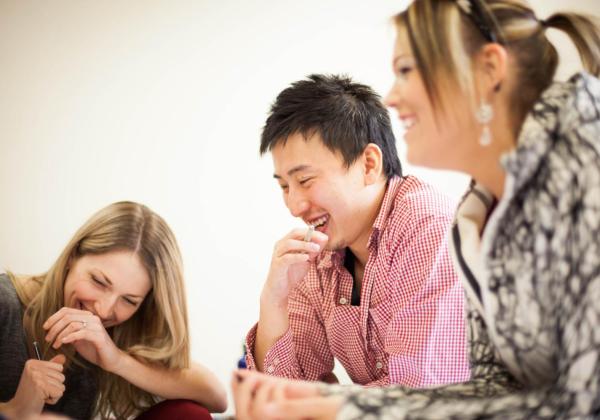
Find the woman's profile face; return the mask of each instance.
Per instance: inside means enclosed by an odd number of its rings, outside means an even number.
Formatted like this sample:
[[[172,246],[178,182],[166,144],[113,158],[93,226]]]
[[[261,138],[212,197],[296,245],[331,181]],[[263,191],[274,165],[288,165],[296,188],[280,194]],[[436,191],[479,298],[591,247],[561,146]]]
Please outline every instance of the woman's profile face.
[[[395,109],[401,122],[405,129],[404,139],[407,145],[407,158],[410,163],[433,168],[444,169],[460,169],[465,158],[466,143],[470,138],[470,108],[463,95],[440,92],[442,95],[450,97],[452,109],[446,114],[434,108],[430,100],[421,75],[417,67],[416,60],[411,49],[406,31],[399,27],[393,53],[393,69],[395,76],[395,80],[385,100],[387,106]]]
[[[105,327],[111,327],[125,322],[136,312],[151,289],[151,282],[149,276],[138,255],[130,251],[120,250],[97,255],[87,254],[75,259],[70,262],[69,268],[64,287],[64,306],[88,311],[99,317]]]

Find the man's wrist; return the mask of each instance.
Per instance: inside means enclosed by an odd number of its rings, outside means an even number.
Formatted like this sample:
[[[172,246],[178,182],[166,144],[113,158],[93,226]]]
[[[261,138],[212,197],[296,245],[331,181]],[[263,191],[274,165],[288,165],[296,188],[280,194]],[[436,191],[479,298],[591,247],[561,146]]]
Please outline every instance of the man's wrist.
[[[287,311],[287,298],[282,298],[271,292],[267,290],[263,290],[260,297],[260,305],[261,311],[265,310],[269,312],[278,312]]]

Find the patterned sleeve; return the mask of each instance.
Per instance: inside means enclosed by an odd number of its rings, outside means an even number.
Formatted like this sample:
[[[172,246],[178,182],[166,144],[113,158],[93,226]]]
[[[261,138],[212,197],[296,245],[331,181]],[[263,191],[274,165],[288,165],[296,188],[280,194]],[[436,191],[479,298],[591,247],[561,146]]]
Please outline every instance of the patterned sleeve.
[[[466,338],[464,292],[451,262],[446,239],[450,218],[440,217],[428,217],[420,220],[410,236],[401,242],[393,257],[392,277],[394,282],[392,297],[394,315],[389,325],[386,337],[386,350],[389,354],[388,369],[390,383],[406,386],[423,388],[443,384],[462,382],[470,379],[467,336]]]
[[[598,328],[600,324],[600,273],[596,271],[587,272],[588,282],[582,282],[580,291],[566,290],[557,328],[557,379],[552,384],[529,389],[520,387],[503,366],[490,345],[483,320],[475,310],[469,310],[469,334],[471,349],[473,379],[466,383],[426,390],[412,390],[401,387],[358,389],[351,387],[324,388],[324,394],[345,394],[345,401],[337,419],[356,419],[371,415],[378,419],[453,418],[470,419],[481,418],[591,418],[600,413],[600,336]],[[585,259],[600,251],[596,245],[581,249],[580,258]],[[573,274],[585,277],[586,265],[582,264],[579,273]],[[565,290],[572,288],[568,281],[562,279]]]
[[[288,312],[290,327],[286,333],[269,349],[264,360],[264,373],[284,378],[311,380],[319,380],[333,372],[334,362],[333,356],[330,351],[324,325],[313,304],[307,296],[307,291],[302,289],[302,283],[289,295]],[[246,359],[249,369],[255,369],[254,352],[254,344],[256,336],[256,325],[248,334],[246,341],[248,351]]]

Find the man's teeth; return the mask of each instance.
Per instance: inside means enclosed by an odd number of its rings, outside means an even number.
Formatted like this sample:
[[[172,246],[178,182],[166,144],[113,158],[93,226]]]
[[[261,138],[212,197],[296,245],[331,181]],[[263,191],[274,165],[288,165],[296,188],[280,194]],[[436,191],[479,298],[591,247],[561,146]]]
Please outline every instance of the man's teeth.
[[[411,128],[416,122],[415,118],[403,118],[401,121],[404,128],[405,129],[407,130]]]
[[[327,222],[328,218],[328,216],[324,216],[320,218],[312,221],[313,222],[309,223],[315,227],[319,227],[323,225]]]

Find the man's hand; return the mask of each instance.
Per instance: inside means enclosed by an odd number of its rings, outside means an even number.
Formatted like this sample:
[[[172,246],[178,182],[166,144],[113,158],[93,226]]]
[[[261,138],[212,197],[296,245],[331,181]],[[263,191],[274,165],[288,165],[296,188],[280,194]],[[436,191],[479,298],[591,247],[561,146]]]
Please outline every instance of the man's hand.
[[[287,307],[287,300],[290,292],[297,284],[301,280],[306,276],[309,266],[309,262],[314,260],[325,246],[328,239],[327,235],[318,231],[314,231],[310,241],[303,241],[308,229],[294,229],[275,244],[268,276],[261,295],[261,304],[268,304],[275,305],[279,307]]]

